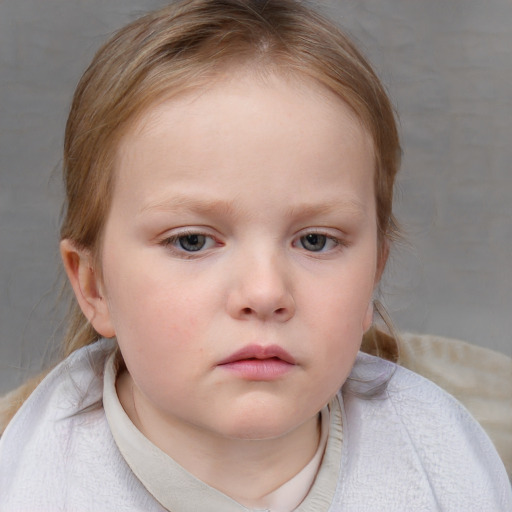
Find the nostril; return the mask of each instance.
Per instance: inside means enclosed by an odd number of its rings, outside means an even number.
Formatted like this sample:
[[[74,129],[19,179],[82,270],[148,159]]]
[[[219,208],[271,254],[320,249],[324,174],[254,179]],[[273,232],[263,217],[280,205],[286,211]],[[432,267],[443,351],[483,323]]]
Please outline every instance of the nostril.
[[[279,308],[275,310],[275,314],[280,315],[286,312],[286,309],[284,308]]]
[[[245,315],[250,315],[252,312],[251,308],[247,307],[245,308],[243,308],[242,313]]]

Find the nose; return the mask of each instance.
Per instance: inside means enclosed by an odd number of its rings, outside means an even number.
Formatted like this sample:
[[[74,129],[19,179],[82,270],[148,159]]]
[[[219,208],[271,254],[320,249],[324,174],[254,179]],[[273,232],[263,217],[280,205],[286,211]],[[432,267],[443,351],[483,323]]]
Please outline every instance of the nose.
[[[286,322],[294,316],[296,307],[292,291],[292,282],[289,268],[287,268],[286,261],[281,261],[277,255],[269,254],[265,255],[259,254],[256,256],[242,255],[240,263],[235,264],[231,271],[233,278],[232,285],[227,302],[228,313],[234,318],[244,320],[255,319],[270,321]]]

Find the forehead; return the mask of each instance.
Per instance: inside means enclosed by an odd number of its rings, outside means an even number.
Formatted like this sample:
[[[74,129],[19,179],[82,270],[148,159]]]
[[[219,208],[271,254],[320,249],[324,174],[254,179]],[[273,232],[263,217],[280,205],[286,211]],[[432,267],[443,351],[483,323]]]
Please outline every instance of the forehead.
[[[345,173],[352,181],[359,170],[364,173],[361,182],[373,181],[375,163],[372,140],[362,123],[350,107],[329,89],[309,78],[273,73],[264,73],[242,69],[234,71],[228,69],[207,86],[180,93],[147,109],[132,126],[121,142],[117,157],[117,189],[130,180],[140,199],[146,193],[154,195],[159,181],[165,190],[170,182],[193,184],[206,180],[215,181],[235,177],[240,189],[254,186],[264,176],[271,182],[273,190],[284,192],[294,186],[310,193],[316,182],[311,182],[311,175],[317,175],[318,179],[333,173],[344,173],[344,168],[350,166]],[[237,191],[234,185],[230,192]]]
[[[125,128],[122,140],[129,138],[131,143],[134,139],[149,133],[158,125],[164,109],[172,106],[177,117],[195,115],[201,107],[210,111],[226,109],[230,102],[235,110],[238,101],[248,98],[247,90],[251,87],[252,93],[257,87],[261,94],[253,95],[255,115],[261,104],[275,93],[285,93],[286,101],[282,103],[285,108],[276,110],[274,118],[282,124],[289,120],[288,111],[295,106],[296,110],[294,114],[299,116],[302,111],[304,119],[314,110],[314,117],[322,116],[326,121],[333,121],[342,109],[344,117],[351,119],[354,137],[358,137],[363,133],[373,152],[374,146],[370,133],[353,107],[319,81],[301,72],[285,67],[278,69],[277,64],[270,62],[263,64],[246,64],[228,63],[216,69],[214,73],[199,77],[190,85],[180,83],[165,93],[160,93],[157,99],[132,119]],[[126,145],[120,144],[120,153],[127,149]],[[219,96],[224,96],[225,101],[219,101]],[[293,92],[289,97],[286,92]]]

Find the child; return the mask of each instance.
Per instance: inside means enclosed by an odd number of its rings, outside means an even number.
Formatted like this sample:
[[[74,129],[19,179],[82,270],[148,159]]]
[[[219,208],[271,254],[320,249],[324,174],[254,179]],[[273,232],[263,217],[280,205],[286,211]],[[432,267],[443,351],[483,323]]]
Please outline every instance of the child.
[[[424,379],[379,358],[358,353],[362,338],[373,322],[373,296],[386,262],[389,245],[397,231],[391,210],[393,186],[400,150],[392,107],[372,69],[343,34],[301,4],[291,0],[194,0],[177,2],[122,29],[98,53],[77,87],[66,130],[64,167],[68,206],[61,233],[61,256],[77,300],[66,343],[66,358],[37,387],[6,428],[0,444],[0,510],[5,511],[134,511],[210,511],[511,510],[512,498],[504,468],[485,433],[457,402]]]

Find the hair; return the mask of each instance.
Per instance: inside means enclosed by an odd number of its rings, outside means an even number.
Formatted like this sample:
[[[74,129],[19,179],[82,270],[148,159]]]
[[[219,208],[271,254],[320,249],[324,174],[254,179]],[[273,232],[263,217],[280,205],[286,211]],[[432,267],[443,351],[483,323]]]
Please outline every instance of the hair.
[[[245,66],[312,79],[330,89],[351,108],[372,137],[375,156],[374,184],[380,257],[387,253],[388,243],[397,236],[398,230],[392,211],[394,181],[400,162],[401,152],[394,111],[384,88],[370,65],[344,33],[301,1],[293,0],[179,0],[166,7],[144,16],[123,28],[101,47],[78,84],[71,106],[65,133],[63,169],[66,195],[61,238],[71,240],[80,248],[89,250],[98,264],[101,250],[103,228],[108,215],[116,178],[115,173],[116,153],[121,139],[148,107],[186,90],[206,86],[220,73],[233,67]],[[100,338],[81,311],[76,300],[72,299],[67,332],[63,345],[63,357]]]

